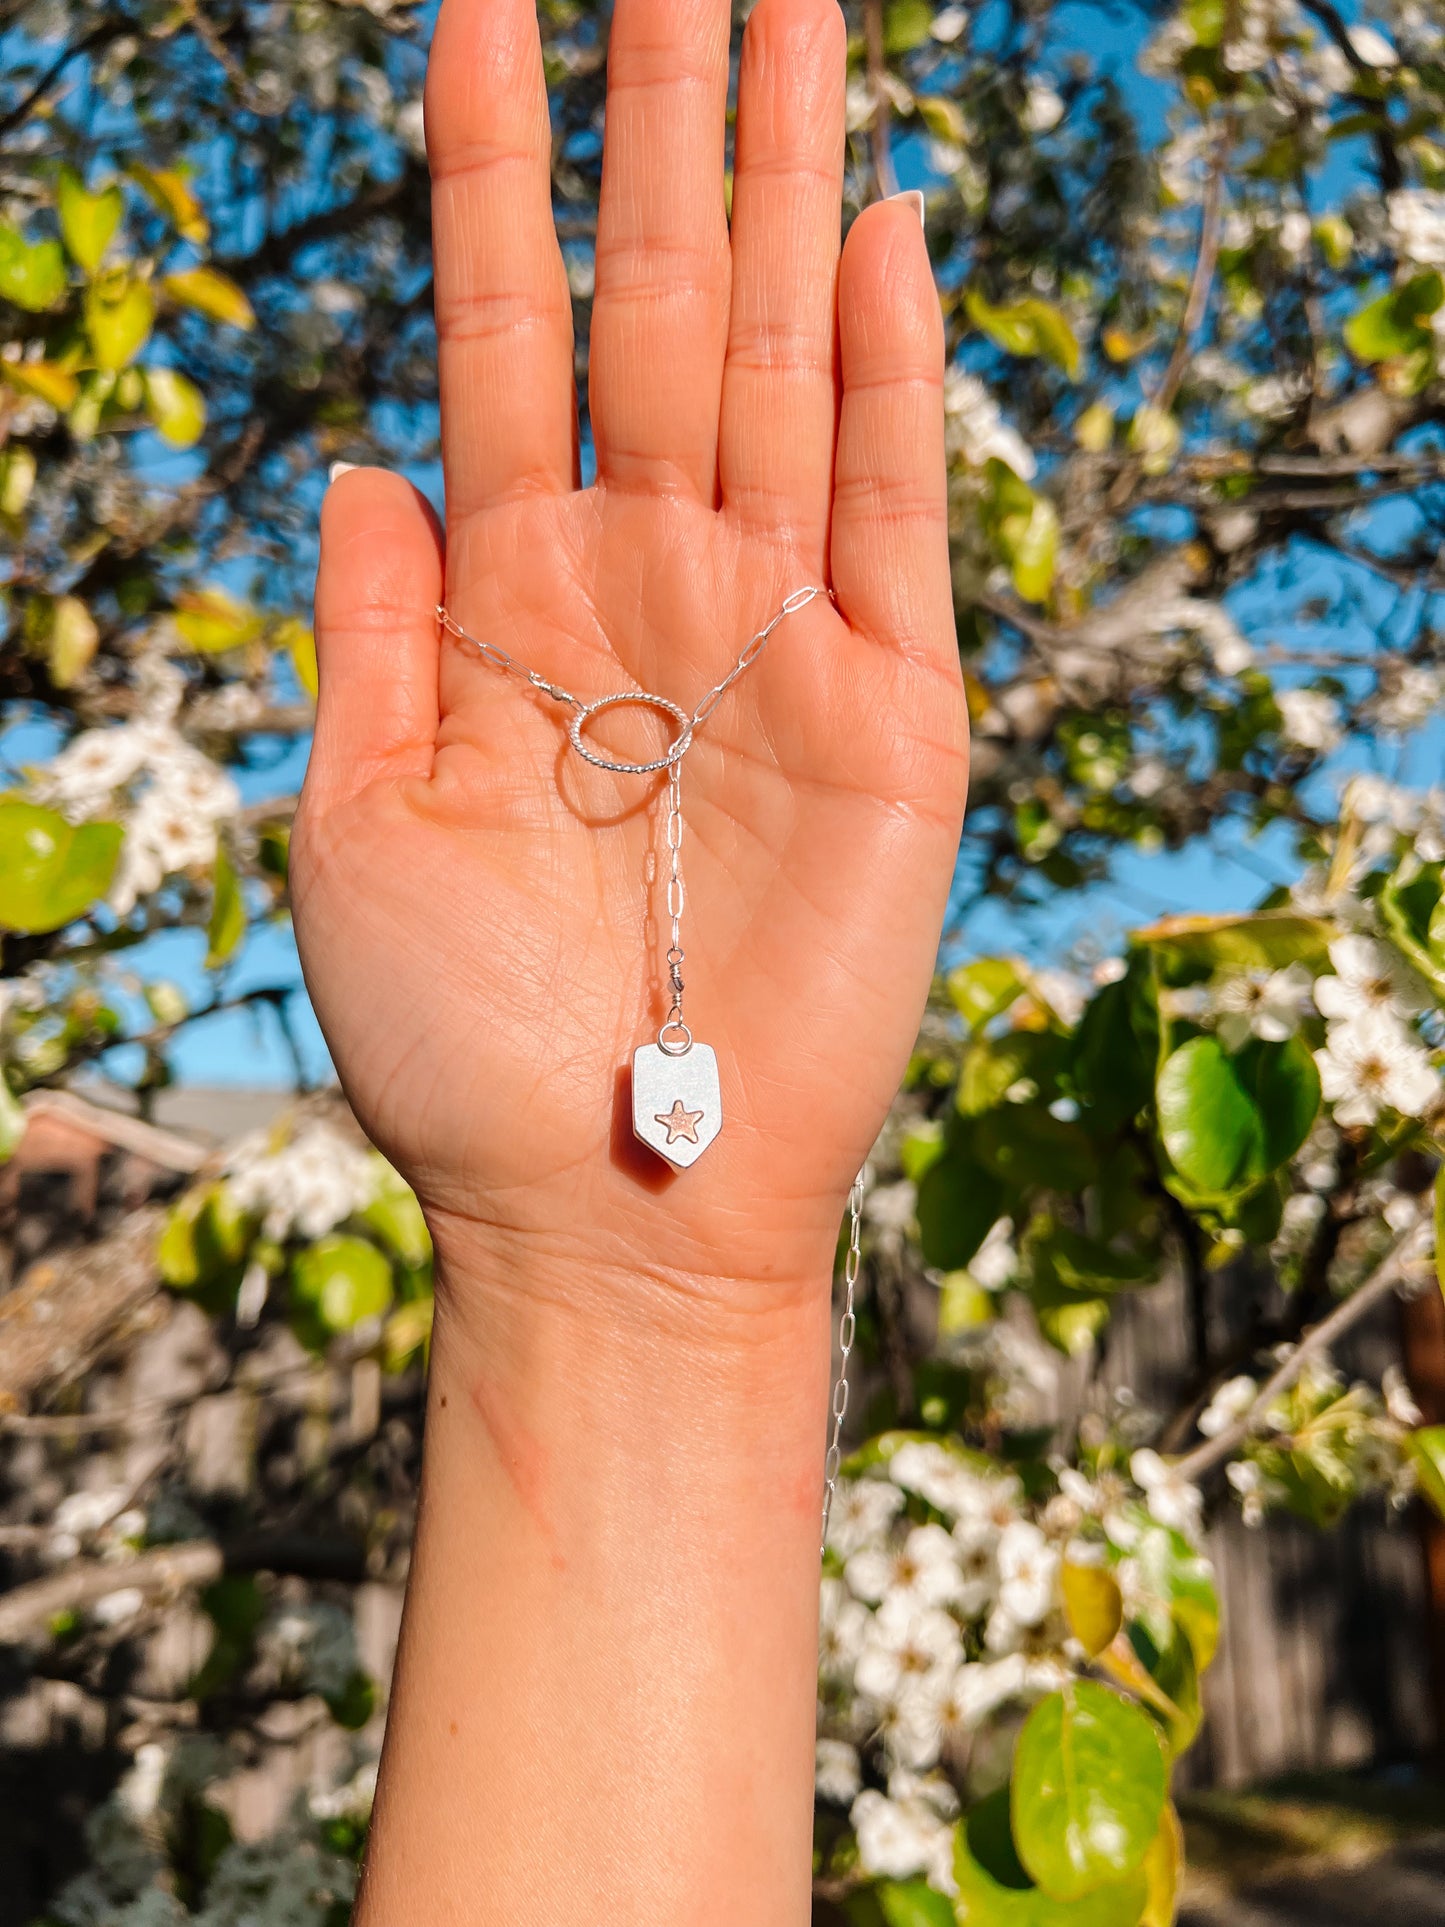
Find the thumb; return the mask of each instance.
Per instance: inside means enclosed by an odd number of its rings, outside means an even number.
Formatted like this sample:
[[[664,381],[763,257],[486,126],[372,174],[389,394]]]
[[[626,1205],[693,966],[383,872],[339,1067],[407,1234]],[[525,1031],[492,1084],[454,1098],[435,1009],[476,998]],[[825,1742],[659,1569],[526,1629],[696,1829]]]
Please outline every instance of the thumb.
[[[314,601],[319,689],[316,727],[306,784],[314,799],[329,804],[347,800],[379,777],[430,772],[438,721],[438,635],[435,609],[444,592],[443,539],[436,518],[421,493],[404,479],[377,467],[336,473],[324,499],[321,517],[321,553]]]

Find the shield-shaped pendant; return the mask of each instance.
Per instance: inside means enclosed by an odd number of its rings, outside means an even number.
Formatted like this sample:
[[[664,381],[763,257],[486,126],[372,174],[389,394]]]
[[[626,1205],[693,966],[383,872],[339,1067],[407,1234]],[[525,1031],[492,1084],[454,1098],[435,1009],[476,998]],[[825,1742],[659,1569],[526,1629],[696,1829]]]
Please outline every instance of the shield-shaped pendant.
[[[694,1163],[718,1135],[722,1120],[719,1080],[715,1053],[710,1046],[693,1041],[686,1050],[673,1054],[655,1043],[639,1047],[634,1054],[632,1076],[633,1126],[635,1135],[679,1171]]]

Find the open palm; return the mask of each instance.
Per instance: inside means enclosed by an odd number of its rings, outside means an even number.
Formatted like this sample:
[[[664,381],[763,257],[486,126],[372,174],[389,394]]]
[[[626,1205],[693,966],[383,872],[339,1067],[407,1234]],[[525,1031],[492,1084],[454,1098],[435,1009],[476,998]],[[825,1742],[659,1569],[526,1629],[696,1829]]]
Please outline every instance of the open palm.
[[[966,726],[952,621],[941,400],[942,328],[917,209],[904,198],[865,211],[840,254],[845,28],[835,0],[758,0],[743,40],[731,230],[723,196],[729,0],[615,0],[588,380],[597,481],[579,488],[571,297],[552,221],[547,104],[533,0],[444,0],[427,80],[447,512],[446,548],[416,492],[380,470],[347,473],[327,493],[316,607],[321,704],[292,856],[296,922],[308,984],[348,1094],[367,1128],[418,1189],[440,1241],[474,1233],[598,1270],[671,1266],[695,1275],[815,1279],[833,1240],[842,1191],[869,1144],[905,1063],[933,961],[964,804]],[[789,594],[812,583],[834,591],[789,618],[699,731],[683,765],[687,1023],[717,1051],[726,1124],[716,1144],[680,1177],[629,1139],[626,1065],[666,1015],[666,778],[600,772],[567,746],[566,709],[439,633],[434,606],[584,700],[652,690],[690,711]],[[662,754],[664,717],[628,709],[596,720],[598,746],[633,759]]]

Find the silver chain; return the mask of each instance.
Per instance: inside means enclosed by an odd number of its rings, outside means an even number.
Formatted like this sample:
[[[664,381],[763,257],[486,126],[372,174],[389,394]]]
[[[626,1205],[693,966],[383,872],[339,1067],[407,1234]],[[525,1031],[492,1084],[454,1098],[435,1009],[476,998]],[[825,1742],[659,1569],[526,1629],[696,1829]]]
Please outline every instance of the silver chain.
[[[837,602],[832,590],[811,584],[790,594],[765,626],[751,636],[727,674],[707,692],[690,713],[668,699],[642,690],[603,697],[589,704],[520,661],[502,647],[473,636],[455,621],[443,603],[435,606],[440,628],[475,650],[489,664],[520,679],[551,700],[574,711],[567,731],[573,747],[594,766],[619,774],[647,774],[666,768],[669,780],[666,832],[669,866],[666,903],[670,922],[670,941],[666,956],[671,1006],[657,1038],[660,1049],[679,1056],[692,1047],[692,1036],[683,1019],[684,978],[681,927],[685,898],[681,861],[682,836],[681,765],[697,729],[709,718],[725,694],[752,666],[781,622],[821,595]],[[844,1267],[844,1307],[839,1326],[840,1365],[831,1400],[831,1436],[826,1455],[822,1523],[824,1548],[842,1455],[842,1429],[849,1402],[848,1365],[856,1333],[855,1297],[861,1261],[861,1229],[866,1167],[855,1179],[849,1194],[849,1237]],[[671,716],[679,730],[662,757],[648,761],[630,762],[606,757],[583,741],[582,731],[590,717],[612,706],[651,706]]]
[[[844,1289],[844,1306],[839,1325],[839,1370],[833,1389],[831,1407],[832,1429],[826,1456],[822,1514],[820,1555],[825,1552],[830,1516],[842,1459],[842,1430],[849,1403],[848,1365],[856,1333],[855,1297],[861,1262],[861,1228],[867,1169],[866,1165],[854,1179],[848,1199],[849,1233],[843,1271]]]

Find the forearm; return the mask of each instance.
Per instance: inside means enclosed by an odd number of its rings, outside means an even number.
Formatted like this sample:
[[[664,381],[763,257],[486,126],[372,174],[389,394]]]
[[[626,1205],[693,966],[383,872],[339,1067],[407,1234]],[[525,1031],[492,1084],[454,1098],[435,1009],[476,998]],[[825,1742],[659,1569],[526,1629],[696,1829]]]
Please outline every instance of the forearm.
[[[358,1927],[420,1922],[549,1926],[583,1916],[595,1927],[801,1926],[808,1921],[819,1518],[827,1362],[827,1264],[809,1288],[739,1286],[731,1302],[654,1275],[634,1295],[497,1288],[497,1280],[450,1279],[433,1351],[422,1506]]]

